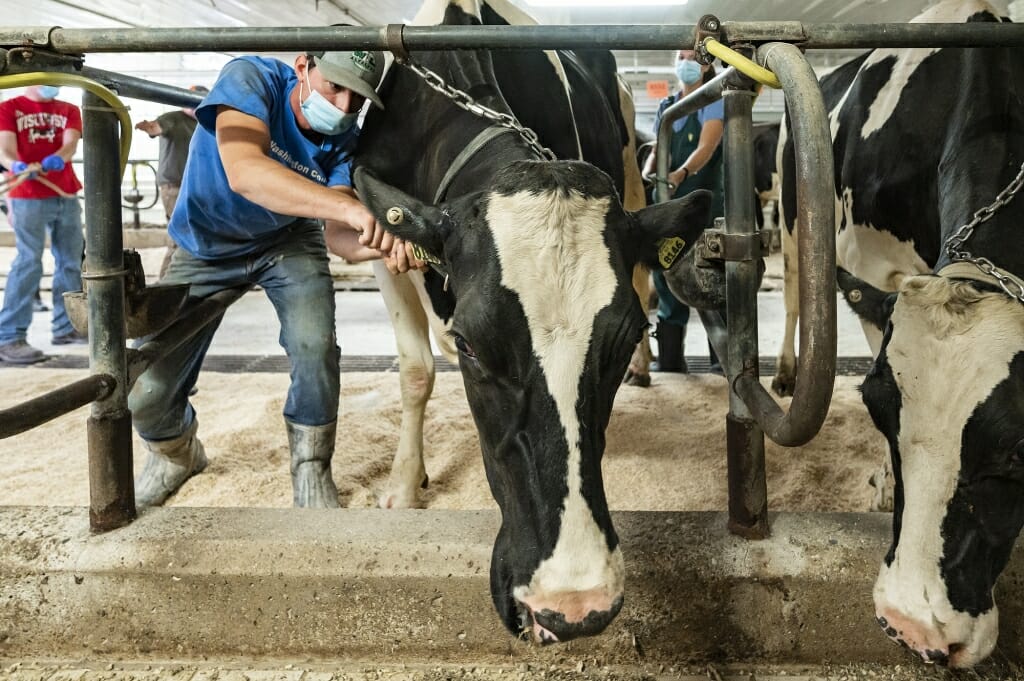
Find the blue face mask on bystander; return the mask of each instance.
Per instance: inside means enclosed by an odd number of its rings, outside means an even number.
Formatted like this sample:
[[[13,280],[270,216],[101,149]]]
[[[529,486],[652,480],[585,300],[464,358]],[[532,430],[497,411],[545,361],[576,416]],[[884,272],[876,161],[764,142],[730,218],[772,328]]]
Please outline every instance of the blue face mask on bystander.
[[[303,114],[314,131],[330,136],[341,134],[351,128],[358,118],[358,112],[350,113],[343,112],[333,105],[317,91],[312,90],[309,80],[307,67],[306,76],[306,84],[310,94],[300,105]]]
[[[39,96],[44,99],[54,99],[59,93],[61,87],[50,85],[41,85],[38,89]]]
[[[690,60],[678,60],[675,66],[676,75],[683,84],[688,85],[692,85],[698,82],[702,76],[701,66],[697,62]]]

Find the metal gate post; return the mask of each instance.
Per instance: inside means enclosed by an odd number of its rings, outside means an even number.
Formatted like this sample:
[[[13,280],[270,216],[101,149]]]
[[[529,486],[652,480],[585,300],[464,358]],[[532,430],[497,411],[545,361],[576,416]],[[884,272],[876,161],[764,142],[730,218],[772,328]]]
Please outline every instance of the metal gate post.
[[[92,404],[88,425],[90,500],[90,528],[96,532],[111,530],[129,524],[136,516],[133,482],[131,416],[127,406],[127,361],[125,319],[125,273],[121,216],[118,117],[104,101],[92,93],[83,92],[83,119],[86,243],[86,254],[83,284],[88,296],[89,318],[90,374],[106,374],[115,378],[117,385],[110,395]]]
[[[729,396],[730,409],[727,418],[727,439],[729,530],[750,540],[768,537],[764,434],[741,397],[730,389]],[[754,184],[752,110],[755,93],[746,89],[727,89],[723,92],[725,115],[725,211],[726,235],[752,235],[756,233],[752,188]],[[757,297],[760,259],[753,253],[744,259],[727,258],[725,262],[728,336],[728,355],[722,359],[731,384],[740,375],[758,378]]]

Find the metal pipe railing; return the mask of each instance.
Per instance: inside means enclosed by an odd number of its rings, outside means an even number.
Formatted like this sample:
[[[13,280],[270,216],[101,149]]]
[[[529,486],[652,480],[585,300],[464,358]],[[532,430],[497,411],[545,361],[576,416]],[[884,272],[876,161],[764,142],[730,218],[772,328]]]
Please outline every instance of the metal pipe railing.
[[[10,48],[36,44],[67,54],[110,52],[137,52],[284,51],[342,49],[389,49],[395,45],[389,40],[387,27],[351,26],[343,27],[123,28],[72,29],[57,27],[19,27],[0,29],[0,47]],[[1024,46],[1024,24],[986,22],[918,24],[895,23],[875,24],[764,22],[721,22],[721,36],[724,43],[760,43],[780,41],[798,43],[804,48],[874,48],[1005,46]],[[597,45],[607,49],[666,50],[695,45],[695,25],[453,26],[399,26],[402,46],[409,50],[489,49],[591,49]]]
[[[113,376],[117,384],[109,396],[93,402],[87,428],[90,489],[90,526],[93,531],[107,531],[130,523],[136,516],[133,480],[131,414],[127,406],[128,391],[125,322],[125,279],[127,274],[123,252],[120,198],[120,166],[116,151],[118,147],[118,117],[102,99],[87,90],[83,95],[83,123],[86,231],[86,255],[83,285],[88,294],[89,316],[90,373]]]
[[[129,388],[134,385],[140,375],[151,365],[172,352],[206,325],[224,313],[227,308],[252,288],[247,285],[223,290],[209,296],[184,309],[179,318],[164,330],[129,353],[128,364],[128,382]]]
[[[729,528],[733,533],[752,539],[768,537],[767,497],[764,435],[743,399],[733,391],[729,392],[730,407],[726,422]],[[725,158],[725,231],[727,235],[754,235],[757,231],[751,194],[754,178],[752,109],[755,96],[753,81],[749,81],[746,88],[726,90],[724,94],[725,127],[724,138]],[[760,282],[760,258],[752,255],[746,260],[729,259],[725,260],[727,313],[727,356],[721,360],[731,383],[742,377],[758,378],[757,295]]]
[[[48,422],[94,401],[107,398],[117,385],[113,376],[102,374],[95,374],[14,406],[0,411],[0,440],[16,435]]]
[[[145,100],[167,105],[196,108],[202,100],[202,96],[190,90],[130,76],[84,66],[77,62],[55,63],[51,60],[36,61],[30,53],[27,59],[14,60],[4,66],[0,58],[0,75],[12,75],[29,72],[66,73],[85,77],[95,81],[122,96]]]
[[[664,180],[668,177],[673,123],[720,98],[725,98],[725,234],[752,236],[756,230],[750,190],[754,185],[753,168],[753,136],[752,127],[753,81],[729,67],[724,72],[664,110],[659,124],[656,160],[657,175],[656,195],[659,202],[670,199],[670,189]],[[768,536],[767,497],[764,451],[764,435],[743,399],[731,390],[729,413],[727,417],[727,446],[730,531],[748,538],[762,538]],[[720,312],[713,310],[698,310],[710,339],[731,383],[743,376],[758,378],[757,314],[757,293],[760,281],[759,260],[752,256],[745,260],[725,259],[725,274],[727,325]]]
[[[185,108],[193,108],[198,107],[204,97],[190,90],[91,67],[84,66],[76,71],[81,75],[96,81],[116,92],[119,96],[140,99],[167,105]]]
[[[669,173],[672,127],[674,122],[722,98],[724,92],[727,86],[743,86],[745,78],[734,69],[730,67],[695,91],[665,109],[660,120],[655,151],[656,168],[655,200],[661,202],[671,199],[672,191],[665,182]]]
[[[786,446],[797,446],[806,443],[818,432],[827,414],[834,383],[837,350],[835,217],[832,144],[827,115],[815,74],[797,47],[784,43],[772,43],[757,49],[758,60],[775,72],[784,85],[796,159],[797,228],[800,308],[799,339],[800,357],[794,393],[788,412],[783,412],[755,375],[739,375],[733,383],[733,389],[745,402],[764,431],[773,441]]]

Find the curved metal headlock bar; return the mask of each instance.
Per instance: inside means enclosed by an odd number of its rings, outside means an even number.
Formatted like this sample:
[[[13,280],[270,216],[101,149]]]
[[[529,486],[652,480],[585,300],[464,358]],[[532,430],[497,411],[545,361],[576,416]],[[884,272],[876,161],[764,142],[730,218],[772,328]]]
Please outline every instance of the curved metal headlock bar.
[[[667,201],[673,188],[667,182],[673,122],[722,97],[725,101],[726,207],[725,228],[705,233],[703,247],[725,261],[725,296],[728,315],[728,334],[720,313],[713,310],[700,310],[712,344],[726,369],[732,388],[727,422],[729,530],[746,538],[764,538],[768,533],[763,434],[785,446],[804,444],[818,432],[828,411],[833,388],[836,359],[835,248],[831,139],[824,104],[813,72],[796,46],[773,42],[762,49],[782,83],[789,102],[797,160],[801,317],[801,361],[796,393],[788,413],[784,413],[760,383],[758,372],[757,317],[756,297],[759,278],[753,210],[748,191],[740,188],[753,186],[752,132],[751,117],[754,81],[732,67],[664,111],[658,128],[656,196],[659,201]]]
[[[0,410],[0,439],[16,435],[43,424],[94,401],[106,398],[113,392],[117,384],[114,377],[104,374],[95,374],[6,409]]]
[[[768,43],[757,50],[758,60],[777,74],[784,87],[796,158],[796,171],[800,313],[799,332],[800,359],[794,394],[788,413],[782,410],[755,375],[739,375],[733,383],[733,390],[740,396],[768,437],[783,446],[796,446],[806,443],[818,432],[827,414],[834,383],[837,350],[836,335],[836,265],[833,155],[827,115],[815,74],[797,47],[786,43]]]

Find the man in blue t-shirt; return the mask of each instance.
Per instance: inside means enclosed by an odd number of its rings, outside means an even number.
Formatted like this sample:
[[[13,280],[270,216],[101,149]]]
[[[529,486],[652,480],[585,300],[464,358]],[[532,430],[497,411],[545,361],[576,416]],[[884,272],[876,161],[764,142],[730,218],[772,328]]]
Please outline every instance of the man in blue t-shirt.
[[[292,66],[271,58],[241,57],[228,63],[195,113],[199,125],[192,139],[178,202],[169,224],[169,233],[178,246],[161,284],[190,284],[190,300],[202,299],[228,288],[259,285],[271,300],[281,325],[280,342],[291,362],[291,385],[283,408],[290,447],[294,505],[304,507],[339,507],[337,491],[331,475],[339,397],[339,350],[335,333],[335,303],[326,247],[352,261],[387,256],[390,268],[408,269],[406,246],[386,233],[352,190],[350,157],[359,134],[356,118],[365,100],[384,108],[376,91],[384,71],[383,53],[368,51],[299,55]],[[198,436],[196,413],[188,398],[220,318],[215,319],[172,353],[152,365],[138,380],[129,399],[135,425],[150,455],[135,486],[138,505],[160,505],[208,463]]]

